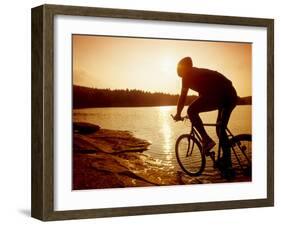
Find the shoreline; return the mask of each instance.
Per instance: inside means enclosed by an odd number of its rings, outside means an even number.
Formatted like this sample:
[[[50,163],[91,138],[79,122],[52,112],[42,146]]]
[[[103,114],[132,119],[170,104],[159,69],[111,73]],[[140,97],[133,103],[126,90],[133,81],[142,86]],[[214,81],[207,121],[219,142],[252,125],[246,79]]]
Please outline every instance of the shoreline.
[[[163,165],[161,161],[153,158],[145,153],[150,144],[148,141],[134,137],[132,133],[128,131],[124,131],[103,129],[96,125],[85,123],[74,123],[73,140],[73,190],[110,188],[133,187],[158,186],[163,185],[197,184],[202,182],[197,178],[193,178],[188,176],[182,172],[177,170],[172,166]]]
[[[95,108],[143,108],[160,107],[175,107],[178,105],[174,104],[170,104],[172,105],[145,105],[141,106],[143,105],[130,106],[132,105],[128,106],[93,106],[91,107],[92,106],[86,107],[73,107],[72,110],[88,109]],[[239,103],[235,106],[252,106],[252,104],[247,104]],[[185,107],[189,106],[190,105],[185,105]]]
[[[73,122],[73,190],[97,189],[112,188],[137,187],[175,185],[198,184],[251,181],[250,178],[239,177],[231,181],[221,178],[220,173],[215,170],[208,172],[204,172],[201,176],[195,177],[189,176],[174,166],[165,164],[162,160],[153,157],[146,153],[151,144],[146,140],[135,137],[130,131],[113,130],[105,129],[93,124],[80,122]]]

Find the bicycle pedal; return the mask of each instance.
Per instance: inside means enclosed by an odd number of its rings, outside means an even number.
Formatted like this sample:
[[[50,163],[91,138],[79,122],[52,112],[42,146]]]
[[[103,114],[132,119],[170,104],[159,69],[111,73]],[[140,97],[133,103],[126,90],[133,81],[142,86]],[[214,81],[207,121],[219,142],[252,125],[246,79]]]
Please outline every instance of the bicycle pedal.
[[[210,156],[213,151],[207,151],[206,153],[205,151],[205,156],[208,156],[206,157]]]
[[[210,156],[212,159],[215,155],[215,152],[214,151],[210,151],[210,153],[209,151],[207,156]]]

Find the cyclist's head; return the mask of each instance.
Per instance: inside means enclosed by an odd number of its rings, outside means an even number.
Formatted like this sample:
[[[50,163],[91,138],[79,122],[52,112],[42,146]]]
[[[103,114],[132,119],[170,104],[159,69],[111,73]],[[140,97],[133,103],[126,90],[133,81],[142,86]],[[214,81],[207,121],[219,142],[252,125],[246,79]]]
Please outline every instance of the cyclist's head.
[[[177,72],[178,76],[182,77],[190,71],[193,65],[192,60],[190,57],[186,57],[182,59],[181,59],[178,64],[177,67]]]

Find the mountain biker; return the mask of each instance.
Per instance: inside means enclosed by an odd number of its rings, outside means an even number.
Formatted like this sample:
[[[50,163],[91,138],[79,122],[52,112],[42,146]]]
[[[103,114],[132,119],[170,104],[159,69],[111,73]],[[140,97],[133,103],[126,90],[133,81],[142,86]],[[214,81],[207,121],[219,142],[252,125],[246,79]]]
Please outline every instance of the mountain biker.
[[[193,67],[193,63],[191,57],[185,57],[179,61],[177,68],[178,76],[182,78],[182,84],[181,93],[177,105],[177,114],[173,117],[175,121],[181,120],[181,113],[184,107],[187,94],[189,89],[191,89],[199,93],[199,96],[190,105],[187,111],[188,116],[195,127],[202,137],[202,147],[205,154],[209,156],[209,151],[217,144],[212,140],[205,130],[201,119],[198,113],[218,110],[217,123],[216,132],[222,144],[223,154],[221,161],[221,168],[224,170],[231,169],[231,163],[230,148],[226,131],[227,125],[232,111],[235,107],[237,102],[237,93],[230,80],[229,80],[223,75],[216,71]]]

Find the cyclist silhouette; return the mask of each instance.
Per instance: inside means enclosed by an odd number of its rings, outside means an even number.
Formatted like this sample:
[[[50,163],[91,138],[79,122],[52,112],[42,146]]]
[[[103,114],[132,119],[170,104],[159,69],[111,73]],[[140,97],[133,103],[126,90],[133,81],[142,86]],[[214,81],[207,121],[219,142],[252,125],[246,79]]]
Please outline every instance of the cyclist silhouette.
[[[208,155],[210,150],[217,144],[212,140],[205,130],[201,119],[198,113],[218,110],[216,132],[221,142],[223,153],[221,164],[221,168],[224,170],[231,170],[231,164],[230,147],[226,131],[227,125],[232,111],[235,107],[237,102],[237,93],[230,80],[229,80],[223,75],[216,71],[193,67],[192,59],[190,57],[186,57],[179,61],[177,68],[177,73],[182,79],[182,84],[181,93],[177,105],[177,113],[173,117],[175,121],[181,120],[181,113],[184,107],[187,94],[189,89],[191,89],[199,93],[199,97],[191,103],[187,111],[188,116],[195,127],[202,137],[202,145],[204,153]]]

